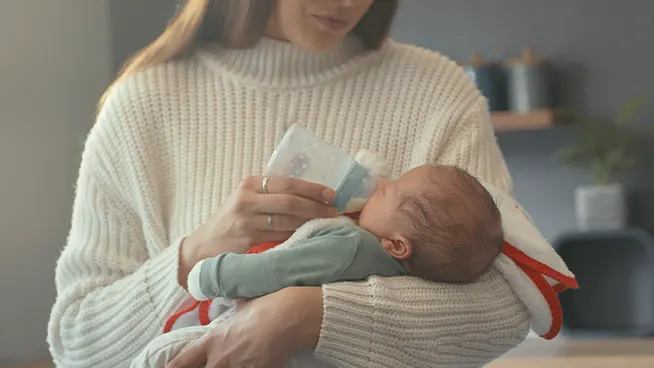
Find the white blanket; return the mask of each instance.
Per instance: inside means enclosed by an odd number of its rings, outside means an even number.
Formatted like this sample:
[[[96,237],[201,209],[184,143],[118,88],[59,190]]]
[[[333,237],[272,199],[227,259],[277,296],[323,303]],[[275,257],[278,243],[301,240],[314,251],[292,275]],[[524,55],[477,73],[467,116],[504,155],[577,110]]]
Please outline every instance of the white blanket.
[[[510,284],[517,295],[527,307],[531,316],[531,327],[534,332],[546,339],[552,339],[559,333],[562,322],[562,312],[557,293],[569,288],[577,288],[575,277],[552,247],[542,236],[535,226],[531,218],[511,196],[490,185],[484,185],[493,197],[500,211],[505,235],[505,245],[503,251],[494,262],[494,266],[501,272]]]

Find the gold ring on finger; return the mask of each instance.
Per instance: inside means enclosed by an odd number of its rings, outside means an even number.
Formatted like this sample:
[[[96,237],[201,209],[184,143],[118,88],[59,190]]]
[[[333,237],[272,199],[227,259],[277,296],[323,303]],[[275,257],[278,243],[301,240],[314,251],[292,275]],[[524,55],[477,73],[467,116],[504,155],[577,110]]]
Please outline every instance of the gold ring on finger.
[[[267,186],[269,178],[269,176],[265,176],[263,179],[262,183],[262,187],[263,191],[265,194],[269,194],[269,192]]]

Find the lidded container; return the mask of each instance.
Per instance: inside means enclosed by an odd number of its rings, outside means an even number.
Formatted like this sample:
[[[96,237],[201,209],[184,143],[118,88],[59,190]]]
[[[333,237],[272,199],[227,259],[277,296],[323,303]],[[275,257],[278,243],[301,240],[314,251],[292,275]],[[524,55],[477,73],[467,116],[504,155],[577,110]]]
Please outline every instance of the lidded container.
[[[293,124],[284,134],[271,156],[264,172],[265,176],[275,176],[294,177],[307,181],[321,184],[331,188],[336,192],[336,197],[332,204],[338,209],[339,213],[350,213],[360,211],[367,200],[376,189],[380,179],[386,176],[388,172],[385,161],[367,150],[360,150],[355,158],[350,157],[347,153],[315,136],[310,131],[298,124]]]

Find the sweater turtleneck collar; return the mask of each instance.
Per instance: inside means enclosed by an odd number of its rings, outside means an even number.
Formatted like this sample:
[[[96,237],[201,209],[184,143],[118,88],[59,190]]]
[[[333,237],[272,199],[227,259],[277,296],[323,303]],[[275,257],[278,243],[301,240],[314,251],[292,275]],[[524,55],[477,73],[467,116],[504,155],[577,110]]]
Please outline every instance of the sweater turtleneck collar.
[[[334,78],[355,68],[377,52],[368,52],[357,38],[349,36],[333,49],[323,52],[318,52],[302,49],[291,43],[264,37],[251,48],[243,49],[228,49],[216,44],[206,45],[197,51],[199,58],[210,67],[215,69],[223,76],[227,76],[239,79],[249,84],[272,87],[301,87],[320,83]]]

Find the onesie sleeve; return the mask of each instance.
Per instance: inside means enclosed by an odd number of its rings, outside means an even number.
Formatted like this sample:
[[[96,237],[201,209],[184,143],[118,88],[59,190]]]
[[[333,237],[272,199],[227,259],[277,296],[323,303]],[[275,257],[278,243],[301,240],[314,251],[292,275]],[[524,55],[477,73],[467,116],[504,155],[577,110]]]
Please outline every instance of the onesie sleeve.
[[[324,229],[311,238],[298,240],[291,248],[275,249],[260,254],[243,254],[227,253],[204,261],[196,266],[199,270],[198,282],[201,295],[193,295],[197,300],[222,297],[230,299],[249,299],[272,293],[289,286],[316,286],[337,281],[364,279],[372,274],[380,273],[384,275],[403,271],[389,255],[364,232],[360,231],[356,225],[345,224]],[[189,290],[195,289],[189,284]]]

